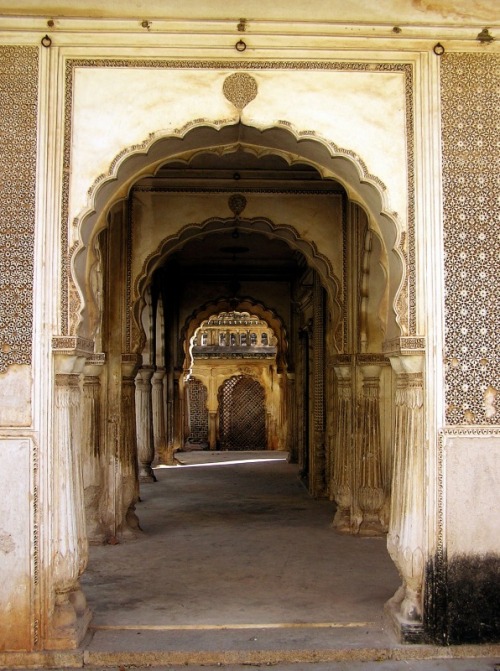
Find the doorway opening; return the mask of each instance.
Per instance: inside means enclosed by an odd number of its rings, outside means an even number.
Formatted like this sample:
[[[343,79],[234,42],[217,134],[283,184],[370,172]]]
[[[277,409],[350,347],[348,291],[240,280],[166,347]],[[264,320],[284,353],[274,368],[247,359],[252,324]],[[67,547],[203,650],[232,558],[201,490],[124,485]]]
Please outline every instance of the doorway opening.
[[[99,456],[86,446],[86,489],[95,493],[86,515],[94,520],[92,543],[131,537],[146,543],[137,526],[140,512],[138,480],[143,491],[155,486],[152,470],[170,467],[179,470],[179,457],[193,445],[201,451],[264,449],[286,452],[312,497],[331,513],[334,528],[340,535],[384,539],[389,526],[394,437],[394,375],[381,347],[388,334],[400,333],[393,304],[403,275],[399,254],[388,242],[395,239],[392,222],[384,221],[353,201],[342,183],[322,169],[322,149],[319,145],[291,156],[289,136],[278,151],[276,135],[265,149],[263,138],[247,128],[248,142],[192,150],[184,156],[166,156],[153,175],[146,168],[130,188],[128,198],[111,206],[104,228],[95,231],[85,267],[103,280],[81,315],[101,315],[96,337],[107,356],[100,380],[104,450]],[[269,332],[229,330],[210,341],[208,325],[220,315],[261,320]],[[255,360],[249,354],[256,345],[268,350],[256,375]],[[218,348],[225,348],[225,359],[220,358]]]

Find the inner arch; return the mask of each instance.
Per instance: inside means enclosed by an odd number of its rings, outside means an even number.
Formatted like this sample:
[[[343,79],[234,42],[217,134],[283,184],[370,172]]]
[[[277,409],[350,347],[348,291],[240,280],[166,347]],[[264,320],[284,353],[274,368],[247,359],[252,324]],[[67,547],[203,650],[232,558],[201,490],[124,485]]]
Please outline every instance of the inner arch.
[[[81,310],[77,330],[84,335],[92,335],[95,328],[89,321],[89,308],[93,300],[89,286],[88,275],[95,262],[92,254],[91,243],[92,237],[106,226],[106,217],[114,203],[128,196],[132,187],[141,179],[166,174],[175,167],[195,165],[200,156],[209,153],[220,155],[232,155],[251,154],[258,158],[271,155],[278,156],[290,166],[298,164],[313,168],[324,183],[336,179],[346,191],[350,200],[361,205],[369,216],[369,224],[380,237],[387,252],[389,303],[396,312],[396,297],[403,284],[404,274],[403,254],[399,248],[402,229],[395,215],[385,211],[385,187],[373,176],[367,175],[365,167],[359,157],[341,152],[331,143],[313,134],[301,135],[288,126],[277,126],[263,131],[239,123],[216,128],[206,125],[193,125],[181,136],[156,137],[145,144],[143,149],[124,150],[111,164],[109,175],[98,181],[90,190],[91,207],[76,220],[80,233],[80,242],[72,257],[73,275],[82,298]],[[396,315],[396,320],[386,336],[400,335],[396,322],[402,322],[402,315]]]

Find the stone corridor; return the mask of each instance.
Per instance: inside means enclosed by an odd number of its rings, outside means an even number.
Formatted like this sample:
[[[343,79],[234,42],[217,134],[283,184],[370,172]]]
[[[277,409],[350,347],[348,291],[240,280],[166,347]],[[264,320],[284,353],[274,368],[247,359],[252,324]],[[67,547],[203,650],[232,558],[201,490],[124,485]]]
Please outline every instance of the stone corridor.
[[[276,625],[293,623],[350,625],[354,628],[380,628],[384,603],[392,596],[399,584],[397,572],[387,553],[384,538],[360,538],[337,535],[331,527],[335,509],[333,502],[312,499],[299,479],[297,466],[287,463],[285,452],[262,452],[230,453],[185,452],[177,456],[183,465],[155,468],[157,483],[141,484],[141,499],[137,511],[143,531],[136,540],[92,548],[89,566],[83,577],[83,586],[94,615],[93,627],[195,627],[227,625]]]

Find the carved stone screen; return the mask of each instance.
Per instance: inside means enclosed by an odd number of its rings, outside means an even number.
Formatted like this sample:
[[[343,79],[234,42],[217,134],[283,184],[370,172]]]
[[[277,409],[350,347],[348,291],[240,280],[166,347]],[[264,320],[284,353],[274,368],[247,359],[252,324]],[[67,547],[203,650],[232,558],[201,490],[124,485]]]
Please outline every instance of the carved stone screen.
[[[0,51],[0,77],[2,81],[0,92],[0,203],[0,254],[1,270],[0,293],[0,372],[13,364],[31,364],[33,296],[33,255],[34,245],[37,132],[38,78],[38,49],[34,47],[12,46],[1,46]]]
[[[442,123],[445,271],[446,292],[445,299],[445,334],[447,424],[498,424],[498,411],[494,407],[500,373],[498,313],[500,243],[496,218],[498,189],[497,145],[500,110],[498,102],[498,89],[500,82],[500,56],[493,54],[444,54],[441,63]]]
[[[190,378],[188,382],[188,398],[189,420],[189,442],[194,443],[208,443],[208,420],[207,397],[207,389],[201,381],[195,378]]]
[[[260,383],[247,376],[236,376],[225,381],[219,390],[219,425],[220,449],[227,450],[261,450],[266,449],[265,404],[264,390]]]

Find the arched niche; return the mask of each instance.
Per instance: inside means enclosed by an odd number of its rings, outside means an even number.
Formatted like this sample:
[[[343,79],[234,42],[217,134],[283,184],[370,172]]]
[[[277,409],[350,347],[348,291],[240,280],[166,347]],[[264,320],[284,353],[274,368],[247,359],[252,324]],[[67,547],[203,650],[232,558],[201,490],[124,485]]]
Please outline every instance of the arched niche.
[[[250,297],[240,297],[237,302],[231,297],[225,297],[216,301],[202,305],[199,309],[187,318],[180,335],[184,346],[184,370],[190,367],[190,361],[189,344],[196,331],[211,315],[226,311],[248,312],[257,316],[268,324],[275,334],[278,340],[277,351],[277,364],[278,372],[286,371],[289,367],[288,350],[289,345],[287,333],[283,320],[276,312]]]

